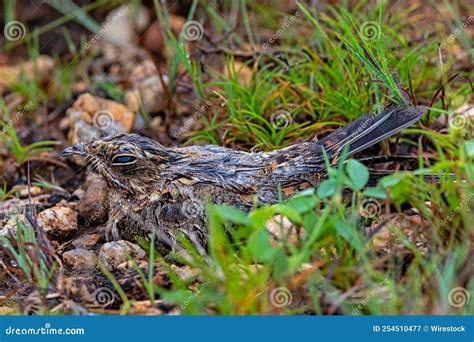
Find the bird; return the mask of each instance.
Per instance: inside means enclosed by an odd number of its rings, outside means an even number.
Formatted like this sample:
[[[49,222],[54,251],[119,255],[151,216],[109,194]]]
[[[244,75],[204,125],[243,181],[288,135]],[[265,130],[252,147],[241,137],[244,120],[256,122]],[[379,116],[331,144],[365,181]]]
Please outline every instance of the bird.
[[[339,128],[319,141],[307,141],[269,152],[247,152],[214,145],[198,145],[183,147],[166,147],[151,139],[137,134],[125,133],[81,144],[74,144],[64,149],[61,155],[80,165],[89,165],[104,177],[108,188],[109,217],[106,226],[107,240],[125,239],[131,241],[142,239],[155,242],[155,247],[164,254],[179,249],[179,238],[182,234],[192,238],[203,246],[207,244],[206,203],[225,204],[248,212],[257,205],[276,204],[308,188],[315,188],[327,178],[326,158],[336,164],[344,149],[348,157],[384,140],[420,120],[424,112],[424,107],[394,105],[376,114],[363,115],[345,127]]]

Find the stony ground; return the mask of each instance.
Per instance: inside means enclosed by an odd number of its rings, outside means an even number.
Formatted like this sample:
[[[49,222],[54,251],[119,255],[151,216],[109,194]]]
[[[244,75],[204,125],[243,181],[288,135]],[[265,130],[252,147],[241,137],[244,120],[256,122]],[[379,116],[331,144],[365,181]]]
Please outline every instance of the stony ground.
[[[461,31],[452,31],[436,9],[451,10],[446,4],[436,8],[410,0],[412,7],[403,15],[396,4],[386,9],[387,17],[404,30],[398,35],[387,23],[383,25],[388,38],[384,51],[392,53],[391,66],[405,57],[409,67],[397,64],[404,93],[412,102],[431,108],[421,124],[359,156],[405,154],[415,158],[413,163],[386,163],[377,167],[398,171],[412,171],[430,166],[435,174],[452,174],[456,181],[443,179],[440,185],[413,178],[371,189],[371,196],[342,184],[327,196],[320,191],[305,198],[303,203],[264,209],[246,218],[222,209],[209,214],[215,225],[208,255],[195,256],[191,262],[172,256],[157,256],[147,245],[121,241],[106,242],[104,231],[108,216],[107,186],[89,165],[68,164],[59,153],[66,146],[124,132],[144,134],[167,146],[212,143],[249,151],[269,150],[312,139],[316,140],[365,113],[395,101],[383,83],[348,56],[356,52],[341,46],[352,37],[326,6],[318,16],[323,29],[311,15],[293,2],[280,3],[273,23],[271,7],[251,3],[254,32],[261,44],[257,48],[243,18],[249,13],[241,13],[230,3],[216,11],[236,27],[228,27],[200,3],[196,15],[202,22],[185,18],[193,6],[172,5],[169,12],[148,4],[138,9],[114,5],[92,8],[90,14],[98,26],[91,34],[89,21],[72,20],[40,35],[36,42],[33,30],[66,15],[43,4],[41,16],[27,5],[18,38],[5,30],[0,58],[1,123],[0,150],[0,313],[49,314],[127,313],[132,314],[200,314],[377,314],[469,312],[470,307],[447,304],[448,290],[459,288],[465,297],[472,288],[473,225],[472,218],[472,124],[474,116],[472,101],[472,67],[467,46],[473,31],[470,17],[449,16]],[[230,227],[244,226],[243,232],[254,229],[261,235],[235,236],[222,242],[215,228],[228,219]],[[361,25],[376,23],[368,18],[371,8],[365,1],[361,13],[351,6]],[[421,20],[430,16],[446,32],[439,36],[437,30]],[[328,229],[315,238],[308,221]],[[466,14],[467,5],[455,3],[455,9]],[[259,215],[265,217],[264,233],[260,233]],[[333,37],[328,26],[340,29]],[[315,37],[311,44],[299,38]]]

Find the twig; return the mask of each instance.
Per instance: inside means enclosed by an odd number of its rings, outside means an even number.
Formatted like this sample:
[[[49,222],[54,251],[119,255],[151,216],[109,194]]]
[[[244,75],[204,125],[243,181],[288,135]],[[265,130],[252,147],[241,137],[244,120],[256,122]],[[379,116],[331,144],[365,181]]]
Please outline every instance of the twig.
[[[52,246],[48,239],[46,238],[45,233],[41,226],[38,223],[31,197],[31,187],[30,166],[28,161],[27,166],[27,182],[28,188],[27,186],[28,192],[28,210],[25,211],[25,216],[30,224],[35,230],[35,231],[39,244],[46,247],[48,251],[48,255],[52,250]],[[50,258],[45,256],[45,262],[51,267]]]
[[[427,118],[427,127],[431,126],[430,125],[430,109],[436,100],[437,98],[440,93],[444,92],[444,87],[453,80],[460,74],[458,73],[457,73],[446,81],[446,82],[441,84],[441,85],[435,93],[430,102],[428,107]]]

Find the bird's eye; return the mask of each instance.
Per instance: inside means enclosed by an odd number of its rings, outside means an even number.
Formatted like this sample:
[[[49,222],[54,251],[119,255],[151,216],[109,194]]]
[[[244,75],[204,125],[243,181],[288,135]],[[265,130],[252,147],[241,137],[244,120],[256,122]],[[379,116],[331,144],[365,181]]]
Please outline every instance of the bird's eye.
[[[118,155],[114,157],[112,161],[112,164],[117,165],[122,165],[131,164],[135,162],[136,162],[136,157],[132,155]]]

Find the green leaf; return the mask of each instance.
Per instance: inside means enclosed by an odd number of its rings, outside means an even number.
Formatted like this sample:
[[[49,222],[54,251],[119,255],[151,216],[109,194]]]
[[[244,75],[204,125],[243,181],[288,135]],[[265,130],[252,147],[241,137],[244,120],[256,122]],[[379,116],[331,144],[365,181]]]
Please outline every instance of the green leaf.
[[[382,187],[387,188],[392,187],[396,185],[401,181],[401,177],[400,176],[395,174],[395,175],[386,176],[380,180],[380,184]]]
[[[363,164],[356,160],[352,159],[346,162],[346,171],[348,175],[354,186],[354,190],[361,190],[367,183],[369,179],[369,173],[367,167]]]
[[[465,154],[467,158],[474,158],[474,140],[464,141],[463,151]]]
[[[274,271],[275,277],[279,278],[282,274],[286,272],[288,267],[288,258],[284,252],[282,251],[278,251],[275,256],[274,261]]]
[[[325,198],[333,196],[336,192],[337,188],[337,181],[334,179],[327,179],[321,183],[317,190],[317,195],[321,198]]]
[[[265,229],[260,229],[256,232],[250,238],[248,244],[249,249],[253,257],[258,261],[270,261],[276,253],[277,249],[272,246],[270,242],[270,236],[269,232]]]
[[[373,198],[382,199],[386,199],[386,192],[385,190],[378,187],[371,187],[367,189],[363,192],[363,194],[364,196]]]
[[[291,208],[302,214],[311,210],[316,206],[317,202],[315,197],[313,196],[306,196],[304,197],[295,197],[290,200],[286,206]]]
[[[264,206],[255,210],[250,213],[249,214],[249,218],[252,222],[252,224],[256,227],[261,227],[265,226],[266,222],[270,219],[277,213],[279,212],[279,207],[280,206],[277,205],[269,207]]]
[[[301,216],[299,211],[289,206],[285,206],[280,209],[280,213],[284,216],[291,220],[291,221],[301,225],[302,222],[302,216]]]
[[[359,232],[352,228],[345,222],[339,219],[336,223],[336,229],[340,236],[341,236],[347,241],[348,241],[355,250],[361,250],[364,246],[362,238],[360,232]]]
[[[244,225],[252,225],[253,223],[251,219],[243,212],[235,208],[225,205],[221,205],[223,206],[216,206],[216,213],[222,218],[229,221]]]

